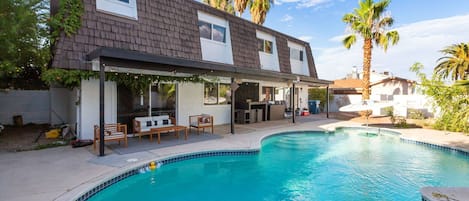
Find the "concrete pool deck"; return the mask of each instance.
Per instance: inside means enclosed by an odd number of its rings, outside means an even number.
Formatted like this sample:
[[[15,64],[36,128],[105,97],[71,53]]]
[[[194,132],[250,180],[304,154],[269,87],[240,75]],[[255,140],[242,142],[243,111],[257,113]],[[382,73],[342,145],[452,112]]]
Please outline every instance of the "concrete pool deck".
[[[32,151],[13,153],[0,153],[0,200],[20,201],[27,200],[70,200],[86,190],[98,184],[104,179],[110,178],[123,171],[138,166],[151,160],[158,160],[169,156],[193,152],[212,150],[255,149],[260,148],[260,140],[264,137],[275,133],[293,130],[325,130],[336,127],[345,126],[360,126],[361,122],[343,121],[318,117],[312,117],[300,120],[295,124],[289,123],[290,120],[274,121],[256,124],[236,125],[236,135],[226,134],[230,126],[220,126],[215,129],[216,133],[221,133],[222,138],[211,140],[179,145],[123,155],[114,154],[107,150],[107,155],[103,157],[98,157],[92,152],[90,147],[83,147],[74,149],[68,146]],[[401,133],[403,138],[457,148],[469,151],[469,137],[458,133],[449,133],[440,131],[424,129],[398,129],[394,130]]]

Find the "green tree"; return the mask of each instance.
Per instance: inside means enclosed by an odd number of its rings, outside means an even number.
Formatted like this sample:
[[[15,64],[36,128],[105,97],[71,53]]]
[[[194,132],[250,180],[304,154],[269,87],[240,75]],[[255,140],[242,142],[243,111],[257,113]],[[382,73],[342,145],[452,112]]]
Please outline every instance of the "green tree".
[[[390,0],[384,0],[375,3],[373,0],[360,0],[358,8],[354,9],[353,13],[348,13],[344,15],[342,20],[348,25],[352,33],[344,38],[343,43],[348,50],[357,40],[357,35],[364,39],[364,43],[363,48],[364,52],[363,57],[363,92],[362,97],[364,100],[368,100],[371,92],[370,89],[370,75],[373,41],[376,46],[381,47],[386,51],[390,42],[394,46],[399,40],[399,35],[397,31],[386,31],[392,25],[394,21],[392,17],[385,14],[386,8],[390,5]]]
[[[410,69],[411,71],[416,73],[419,79],[421,91],[426,95],[431,98],[435,111],[439,110],[439,114],[436,118],[435,124],[433,125],[435,129],[469,133],[469,87],[454,85],[446,85],[441,76],[434,74],[431,79],[428,79],[425,74],[421,72],[423,65],[419,63],[415,63]]]
[[[435,67],[434,72],[439,76],[443,78],[449,77],[453,80],[465,80],[469,79],[469,43],[462,43],[458,44],[455,44],[447,47],[440,51],[448,56],[441,57],[438,61],[441,62]]]
[[[206,3],[212,7],[216,8],[223,11],[227,12],[231,14],[235,14],[235,11],[233,7],[233,3],[232,0],[203,0],[204,3]]]
[[[274,4],[274,0],[254,0],[250,1],[250,11],[252,23],[253,22],[257,24],[262,25],[265,21],[267,14],[268,13],[270,9],[272,4]]]
[[[42,68],[46,66],[49,60],[48,29],[46,25],[46,21],[48,17],[48,2],[40,0],[2,0],[0,3],[0,88],[6,88],[10,87],[19,88],[23,88],[36,83],[41,83],[39,77]]]
[[[327,102],[327,93],[326,88],[311,88],[309,89],[308,90],[308,100],[318,100],[320,101],[320,105],[319,106],[322,111],[325,111],[325,109]],[[331,93],[329,93],[329,100],[332,101],[333,99],[333,94]],[[310,112],[312,112],[311,110]]]

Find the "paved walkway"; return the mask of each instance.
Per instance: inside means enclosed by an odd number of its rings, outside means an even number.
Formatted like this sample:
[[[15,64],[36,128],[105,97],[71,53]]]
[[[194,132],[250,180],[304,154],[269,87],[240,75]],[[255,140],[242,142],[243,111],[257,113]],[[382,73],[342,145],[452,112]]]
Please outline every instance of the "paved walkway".
[[[174,146],[141,152],[123,155],[112,154],[109,150],[106,150],[107,155],[103,157],[98,157],[91,151],[91,147],[78,148],[74,149],[68,146],[35,151],[12,153],[0,153],[0,200],[18,201],[29,200],[43,201],[54,200],[69,200],[97,184],[104,179],[109,178],[127,169],[131,169],[144,163],[173,155],[199,151],[256,148],[260,148],[260,140],[264,137],[274,133],[292,130],[316,130],[329,129],[339,126],[357,126],[361,123],[346,121],[340,121],[332,119],[326,119],[315,116],[308,118],[298,119],[298,123],[292,124],[289,120],[265,122],[256,124],[240,125],[236,126],[237,135],[227,134],[229,126],[219,126],[214,130],[223,137],[218,139]],[[456,133],[447,133],[439,131],[420,129],[399,129],[398,132],[402,133],[402,137],[412,139],[469,150],[469,137]]]

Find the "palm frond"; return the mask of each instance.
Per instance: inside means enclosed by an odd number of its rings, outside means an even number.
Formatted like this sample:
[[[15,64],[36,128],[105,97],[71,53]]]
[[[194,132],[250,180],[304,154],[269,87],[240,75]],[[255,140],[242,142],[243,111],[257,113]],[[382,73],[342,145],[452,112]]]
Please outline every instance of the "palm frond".
[[[353,34],[346,36],[343,40],[343,42],[342,40],[344,46],[348,49],[350,49],[353,44],[355,44],[356,40],[356,35],[354,34]]]

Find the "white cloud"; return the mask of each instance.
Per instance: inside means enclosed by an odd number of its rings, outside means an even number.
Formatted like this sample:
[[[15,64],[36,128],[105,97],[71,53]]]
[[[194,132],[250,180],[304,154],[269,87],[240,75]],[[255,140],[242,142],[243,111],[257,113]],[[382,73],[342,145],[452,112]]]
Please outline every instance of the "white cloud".
[[[465,15],[424,21],[418,22],[401,26],[396,29],[400,35],[400,40],[397,45],[389,47],[386,53],[381,49],[377,47],[373,49],[372,62],[372,70],[380,71],[389,70],[396,76],[412,79],[416,78],[414,73],[408,71],[409,67],[416,62],[422,63],[425,67],[424,72],[430,74],[436,65],[438,59],[444,56],[440,50],[450,45],[462,42],[469,42],[467,37],[469,34],[469,15]],[[335,36],[329,40],[336,43],[336,47],[327,48],[318,50],[314,53],[317,71],[320,79],[337,79],[343,77],[351,71],[352,66],[362,66],[363,54],[362,46],[364,42],[359,39],[349,51],[340,42],[344,36]]]
[[[287,14],[285,15],[284,15],[280,21],[283,22],[287,22],[293,20],[293,17]]]
[[[314,38],[311,36],[299,36],[298,39],[308,42],[309,42]]]

